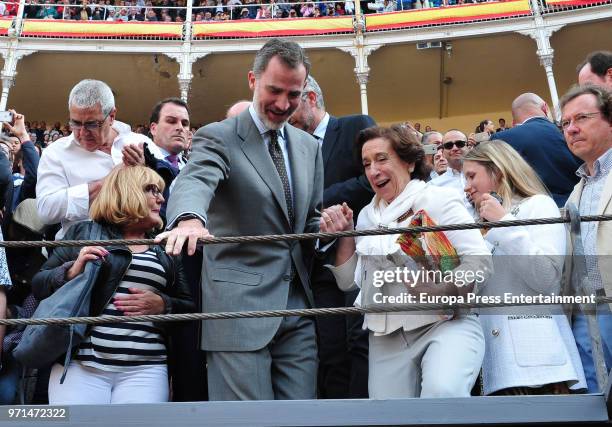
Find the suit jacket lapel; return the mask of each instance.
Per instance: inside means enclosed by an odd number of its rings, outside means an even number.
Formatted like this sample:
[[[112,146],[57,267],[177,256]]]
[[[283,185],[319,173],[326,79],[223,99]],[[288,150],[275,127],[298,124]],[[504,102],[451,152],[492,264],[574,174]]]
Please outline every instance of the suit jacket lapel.
[[[322,155],[324,164],[324,168],[327,168],[329,159],[337,144],[336,143],[340,131],[339,126],[338,119],[330,115],[327,128],[325,134],[322,145]]]
[[[288,155],[291,169],[295,222],[296,225],[305,223],[305,215],[308,209],[307,191],[308,175],[308,169],[314,166],[309,164],[304,164],[304,160],[308,158],[306,150],[304,146],[304,141],[300,141],[300,136],[292,126],[285,126],[285,135],[287,139],[287,143]]]
[[[583,177],[580,180],[575,186],[567,200],[566,205],[570,203],[574,203],[578,209],[579,207],[580,199],[582,195],[582,192],[585,181]]]
[[[612,173],[609,173],[607,177],[601,197],[597,212],[598,215],[603,215],[606,210],[607,206],[612,202]]]
[[[251,163],[262,179],[270,189],[274,198],[280,206],[286,220],[286,224],[289,225],[289,221],[282,183],[262,137],[251,117],[248,109],[237,118],[237,133],[241,141],[241,148],[247,158]]]

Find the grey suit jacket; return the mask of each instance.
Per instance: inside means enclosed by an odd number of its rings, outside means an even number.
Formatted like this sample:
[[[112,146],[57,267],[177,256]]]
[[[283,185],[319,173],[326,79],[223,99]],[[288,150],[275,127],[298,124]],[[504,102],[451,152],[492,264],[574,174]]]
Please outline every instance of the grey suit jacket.
[[[211,124],[198,130],[193,139],[193,151],[189,161],[177,179],[168,204],[167,216],[171,225],[182,213],[193,212],[204,218],[209,231],[217,236],[261,235],[312,232],[319,231],[319,215],[315,210],[321,208],[323,189],[323,166],[320,147],[312,136],[289,125],[284,128],[291,170],[295,219],[294,230],[290,228],[282,184],[265,144],[247,109],[238,117]],[[202,278],[203,312],[209,312],[286,309],[291,276],[292,261],[311,305],[313,300],[303,256],[304,245],[296,242],[281,242],[205,245]],[[204,321],[202,329],[202,349],[212,351],[249,351],[261,349],[271,341],[281,322],[281,318],[264,318],[210,321]]]

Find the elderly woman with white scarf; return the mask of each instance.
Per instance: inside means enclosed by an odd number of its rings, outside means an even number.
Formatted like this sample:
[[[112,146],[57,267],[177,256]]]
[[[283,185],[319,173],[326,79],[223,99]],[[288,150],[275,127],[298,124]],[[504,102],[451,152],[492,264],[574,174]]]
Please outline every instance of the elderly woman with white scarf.
[[[365,314],[363,328],[369,330],[369,396],[376,399],[416,397],[468,397],[480,370],[484,352],[484,339],[482,329],[475,315],[467,313],[451,315],[430,312],[419,314],[401,313]],[[462,194],[453,189],[431,186],[424,182],[428,172],[424,163],[424,151],[416,136],[408,130],[401,127],[386,128],[372,127],[361,132],[354,148],[360,155],[366,176],[375,194],[373,201],[360,212],[356,230],[384,227],[404,227],[409,224],[414,214],[422,210],[437,224],[469,223],[473,220],[462,202]],[[346,292],[358,286],[362,289],[354,305],[365,306],[378,301],[373,295],[381,290],[385,295],[398,296],[408,291],[412,294],[463,296],[474,291],[474,283],[418,283],[413,289],[400,283],[386,283],[379,289],[372,281],[373,270],[394,270],[398,267],[419,270],[417,262],[403,253],[397,241],[399,235],[382,235],[340,239],[337,244],[335,266],[330,266],[340,288]],[[480,232],[475,230],[449,231],[444,233],[456,251],[461,263],[452,273],[480,272],[482,280],[490,274],[491,258]],[[321,222],[321,231],[353,230],[352,212],[347,204],[333,206],[323,211]]]

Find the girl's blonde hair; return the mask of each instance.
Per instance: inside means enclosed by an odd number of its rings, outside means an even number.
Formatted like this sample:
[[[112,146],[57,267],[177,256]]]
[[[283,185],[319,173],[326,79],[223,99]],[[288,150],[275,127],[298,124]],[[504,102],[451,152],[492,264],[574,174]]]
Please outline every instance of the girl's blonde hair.
[[[100,192],[90,207],[90,216],[95,221],[115,225],[120,227],[136,223],[150,215],[150,210],[145,189],[148,185],[155,185],[163,192],[165,184],[162,178],[153,170],[144,166],[116,166],[105,179]],[[160,220],[159,228],[163,225]]]
[[[549,195],[548,191],[543,183],[531,166],[522,158],[520,154],[504,141],[500,140],[493,140],[491,141],[482,143],[475,147],[466,154],[463,160],[478,162],[484,166],[497,184],[497,193],[503,198],[503,207],[507,209],[511,207],[512,199],[517,197],[524,198],[539,194]]]

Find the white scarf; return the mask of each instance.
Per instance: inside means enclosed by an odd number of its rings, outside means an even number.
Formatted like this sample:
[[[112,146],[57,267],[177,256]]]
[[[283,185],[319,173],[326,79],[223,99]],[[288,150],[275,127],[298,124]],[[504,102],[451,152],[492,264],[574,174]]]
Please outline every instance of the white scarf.
[[[403,190],[390,204],[376,196],[361,212],[358,219],[357,229],[370,229],[377,228],[381,226],[385,227],[394,228],[398,227],[398,219],[412,208],[416,199],[423,194],[422,191],[428,186],[424,181],[414,179],[410,181]],[[385,255],[394,253],[401,248],[396,242],[398,235],[380,235],[378,236],[370,236],[358,237],[356,240],[356,252],[360,255]]]
[[[405,188],[390,204],[376,196],[361,212],[358,219],[357,230],[372,229],[382,226],[396,229],[399,225],[397,219],[413,208],[415,200],[423,194],[423,190],[428,186],[424,181],[414,179],[410,181]],[[356,252],[358,259],[355,271],[355,283],[361,287],[362,267],[362,256],[375,255],[394,255],[401,258],[407,258],[402,254],[400,246],[396,242],[398,238],[397,234],[391,235],[365,236],[356,238]],[[355,302],[356,306],[361,306],[361,292]],[[402,223],[408,222],[409,218],[402,219]],[[392,258],[389,263],[393,264]],[[379,267],[384,268],[384,264]]]

